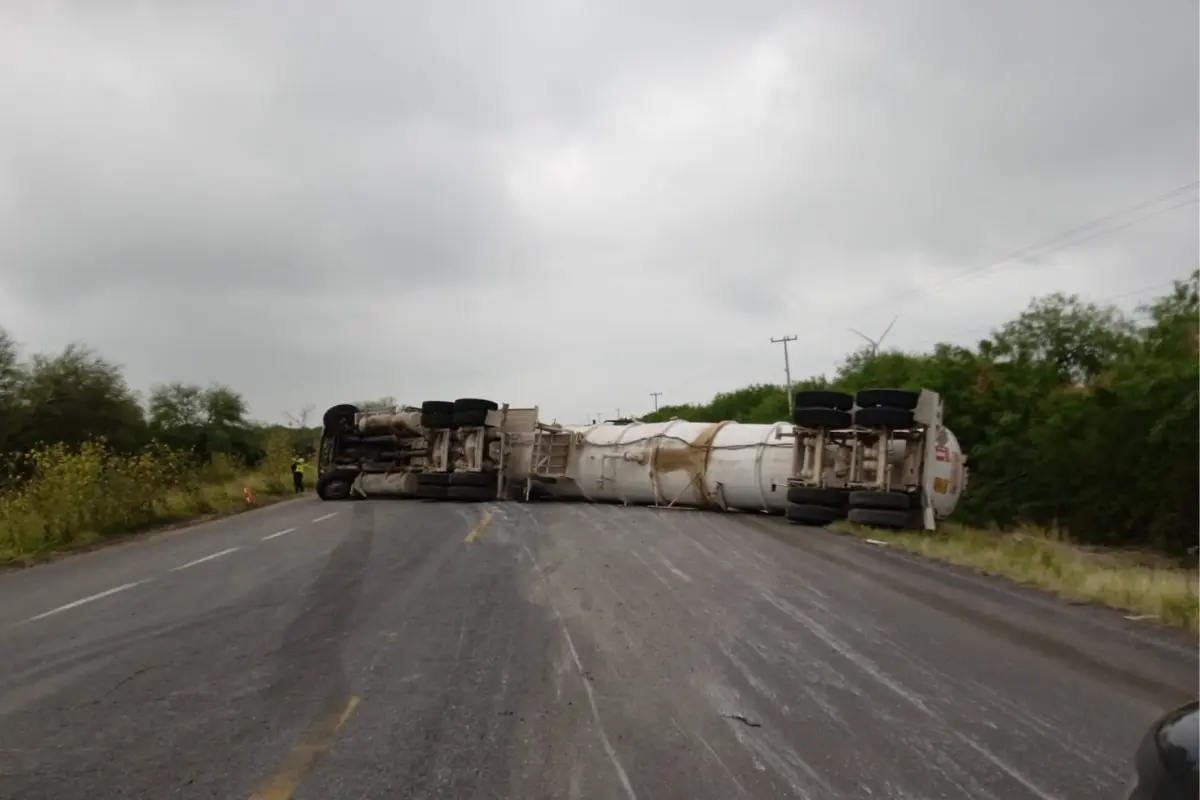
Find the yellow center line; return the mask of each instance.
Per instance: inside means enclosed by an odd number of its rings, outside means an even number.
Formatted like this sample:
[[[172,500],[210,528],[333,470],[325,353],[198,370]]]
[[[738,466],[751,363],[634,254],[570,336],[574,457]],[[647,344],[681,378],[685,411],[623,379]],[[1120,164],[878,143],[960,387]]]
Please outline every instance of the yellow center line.
[[[359,702],[359,697],[350,697],[344,708],[322,714],[300,738],[275,774],[262,783],[256,792],[252,795],[251,800],[289,800],[303,777],[316,761],[328,748],[337,732],[351,716]]]
[[[478,522],[476,522],[464,540],[466,542],[474,542],[483,532],[492,518],[494,512],[488,511],[483,516]]]

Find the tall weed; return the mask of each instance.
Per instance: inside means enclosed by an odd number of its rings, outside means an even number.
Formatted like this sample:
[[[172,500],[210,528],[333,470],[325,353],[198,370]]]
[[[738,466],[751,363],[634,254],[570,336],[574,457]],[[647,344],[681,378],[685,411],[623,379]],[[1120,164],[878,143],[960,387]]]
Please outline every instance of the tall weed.
[[[179,522],[214,513],[229,513],[245,507],[243,491],[249,487],[258,503],[284,495],[289,489],[287,474],[291,455],[285,435],[268,441],[267,458],[256,470],[250,470],[229,455],[221,454],[199,465],[192,454],[155,443],[132,455],[113,453],[103,440],[90,441],[74,449],[61,444],[37,448],[22,455],[23,467],[30,478],[0,494],[0,562],[24,560],[169,523]]]

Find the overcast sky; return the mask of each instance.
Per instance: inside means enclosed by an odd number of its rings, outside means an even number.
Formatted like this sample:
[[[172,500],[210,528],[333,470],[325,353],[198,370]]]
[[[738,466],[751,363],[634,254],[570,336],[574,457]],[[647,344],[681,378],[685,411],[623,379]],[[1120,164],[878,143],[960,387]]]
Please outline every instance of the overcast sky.
[[[664,403],[705,400],[715,392],[783,378],[783,353],[769,338],[790,333],[793,376],[827,373],[861,342],[848,327],[875,335],[898,313],[889,344],[916,348],[941,340],[970,343],[1024,308],[1032,296],[1062,290],[1131,307],[1197,266],[1197,212],[1195,187],[1090,230],[1091,240],[980,270],[1015,251],[1197,180],[1200,139],[1197,3],[1192,0],[640,0],[445,0],[440,3],[50,0],[0,0],[0,321],[32,352],[83,340],[121,364],[137,389],[167,380],[224,381],[244,393],[256,418],[276,419],[302,408],[393,394],[404,403],[471,395],[541,408],[560,421],[649,410],[656,390]]]

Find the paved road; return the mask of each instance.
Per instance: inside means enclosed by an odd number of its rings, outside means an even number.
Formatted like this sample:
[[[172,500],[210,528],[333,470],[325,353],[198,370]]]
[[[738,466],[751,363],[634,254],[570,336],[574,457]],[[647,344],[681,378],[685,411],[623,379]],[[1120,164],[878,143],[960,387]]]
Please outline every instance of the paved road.
[[[1072,606],[855,541],[761,517],[604,506],[371,502],[332,504],[303,500],[0,577],[0,798],[298,798],[547,798],[1117,798],[1125,781],[1135,740],[1160,709],[1194,693],[1198,667],[1194,639],[1155,634],[1108,611]]]

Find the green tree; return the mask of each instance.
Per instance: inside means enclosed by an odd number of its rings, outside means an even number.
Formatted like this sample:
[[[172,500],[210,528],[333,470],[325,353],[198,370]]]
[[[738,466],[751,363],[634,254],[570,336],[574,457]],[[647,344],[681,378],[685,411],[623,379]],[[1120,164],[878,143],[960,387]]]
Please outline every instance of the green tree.
[[[12,425],[15,430],[8,443],[10,449],[25,450],[39,443],[63,443],[74,446],[94,438],[103,438],[118,451],[132,451],[145,443],[147,433],[143,413],[136,394],[128,387],[119,366],[103,359],[82,344],[70,344],[57,356],[35,355],[17,376],[16,405]]]
[[[204,392],[198,385],[177,382],[157,385],[150,390],[148,405],[149,422],[157,431],[173,431],[183,429],[199,428],[204,425],[206,416]]]
[[[1117,310],[1059,293],[1033,300],[1024,312],[972,348],[942,343],[925,353],[860,349],[844,357],[831,381],[821,377],[799,383],[797,388],[832,388],[849,392],[876,387],[938,390],[946,402],[947,420],[971,458],[971,485],[956,514],[963,521],[1004,526],[1022,523],[1062,526],[1083,542],[1151,546],[1178,554],[1195,545],[1200,519],[1200,274],[1199,270],[1138,312],[1150,321],[1140,327]],[[709,403],[672,405],[644,417],[649,422],[677,417],[699,421],[773,422],[787,418],[787,399],[783,387],[758,385],[716,395]]]

